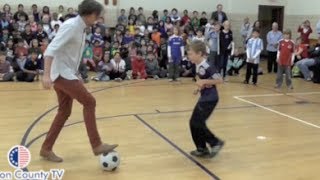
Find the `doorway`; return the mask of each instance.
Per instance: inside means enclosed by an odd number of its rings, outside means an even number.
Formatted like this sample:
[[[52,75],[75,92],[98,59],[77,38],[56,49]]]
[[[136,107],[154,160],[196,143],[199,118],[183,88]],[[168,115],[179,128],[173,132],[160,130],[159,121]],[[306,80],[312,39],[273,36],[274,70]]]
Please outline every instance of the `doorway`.
[[[259,8],[258,17],[261,27],[261,38],[263,39],[264,43],[264,47],[266,47],[267,43],[266,39],[267,33],[271,30],[273,21],[274,22],[277,22],[279,25],[279,30],[283,31],[284,17],[284,6],[275,6],[259,5]],[[267,54],[266,53],[266,50],[264,50],[263,55]]]

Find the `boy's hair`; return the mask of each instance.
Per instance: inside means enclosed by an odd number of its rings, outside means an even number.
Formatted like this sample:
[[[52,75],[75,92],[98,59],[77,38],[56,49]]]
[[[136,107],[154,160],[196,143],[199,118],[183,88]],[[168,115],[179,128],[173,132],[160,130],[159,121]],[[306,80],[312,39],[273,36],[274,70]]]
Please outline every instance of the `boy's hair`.
[[[179,11],[175,8],[174,8],[171,10],[177,12]]]
[[[143,10],[143,9],[144,8],[140,7],[139,6],[138,11]]]
[[[260,34],[260,30],[256,28],[254,28],[252,32],[252,33],[256,32],[256,33]]]
[[[166,9],[162,12],[167,13],[168,13],[168,10]]]
[[[103,10],[103,6],[98,2],[94,0],[83,0],[79,6],[78,7],[78,12],[80,16],[84,16],[93,14],[100,15]]]
[[[194,41],[189,45],[188,45],[187,49],[190,50],[191,50],[198,54],[198,53],[202,53],[202,55],[205,55],[206,53],[207,52],[205,43],[201,41],[197,40],[195,41]]]
[[[121,12],[125,12],[125,9],[121,9]]]
[[[198,13],[198,11],[193,11],[193,14]]]
[[[137,52],[137,56],[138,55],[142,56],[143,55],[142,51],[138,50]]]
[[[202,15],[206,15],[207,14],[204,10],[202,13]]]
[[[7,54],[7,52],[3,50],[0,50],[0,56],[6,56]]]
[[[18,7],[18,8],[23,7],[25,6],[23,4],[19,4]]]
[[[19,38],[17,42],[20,43],[24,43],[24,39],[20,38]]]
[[[283,33],[284,34],[286,34],[290,36],[290,39],[292,35],[292,31],[290,29],[286,29]]]

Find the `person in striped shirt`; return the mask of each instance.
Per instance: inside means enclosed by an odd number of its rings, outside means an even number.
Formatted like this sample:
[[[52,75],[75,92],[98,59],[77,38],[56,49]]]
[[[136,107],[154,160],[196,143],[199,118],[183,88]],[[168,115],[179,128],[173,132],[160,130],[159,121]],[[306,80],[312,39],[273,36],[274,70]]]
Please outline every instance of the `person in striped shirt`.
[[[253,85],[256,85],[257,84],[258,76],[258,71],[260,60],[260,55],[263,49],[263,40],[259,38],[260,34],[260,30],[258,29],[254,29],[252,32],[252,38],[251,38],[248,40],[246,53],[247,53],[247,65],[246,78],[244,82],[244,84],[249,84],[249,81],[251,77],[252,74],[253,76],[253,81],[252,79]]]
[[[282,85],[283,79],[283,75],[285,72],[286,78],[286,82],[288,89],[293,89],[291,78],[291,66],[293,65],[295,56],[294,51],[295,47],[295,43],[291,40],[291,30],[287,30],[282,34],[284,35],[284,39],[280,40],[278,44],[279,44],[279,46],[277,56],[278,69],[275,88],[280,89]]]

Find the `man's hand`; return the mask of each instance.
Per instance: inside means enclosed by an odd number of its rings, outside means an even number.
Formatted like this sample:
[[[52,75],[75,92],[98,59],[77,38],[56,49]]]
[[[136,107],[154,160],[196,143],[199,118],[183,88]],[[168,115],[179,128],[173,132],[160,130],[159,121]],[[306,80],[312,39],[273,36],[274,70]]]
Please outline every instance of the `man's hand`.
[[[52,81],[50,77],[50,75],[44,75],[42,81],[42,82],[44,89],[50,89],[52,86]]]

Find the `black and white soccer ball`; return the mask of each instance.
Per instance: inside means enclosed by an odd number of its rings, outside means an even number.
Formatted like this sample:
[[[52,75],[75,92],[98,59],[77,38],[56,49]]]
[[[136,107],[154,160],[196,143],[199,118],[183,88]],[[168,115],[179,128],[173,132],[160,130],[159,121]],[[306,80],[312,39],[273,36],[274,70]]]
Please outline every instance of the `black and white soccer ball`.
[[[115,151],[111,151],[113,152],[110,152],[106,154],[101,154],[100,157],[100,165],[103,170],[108,171],[115,171],[120,164],[120,158],[119,154]]]

